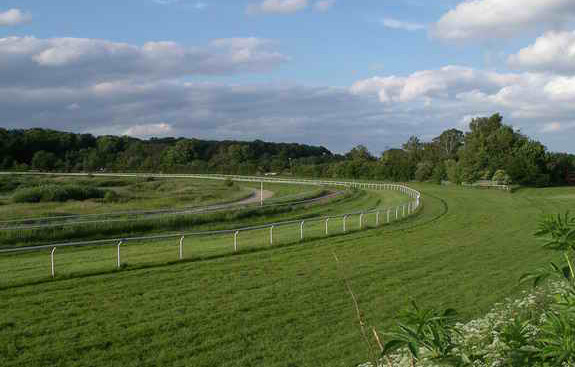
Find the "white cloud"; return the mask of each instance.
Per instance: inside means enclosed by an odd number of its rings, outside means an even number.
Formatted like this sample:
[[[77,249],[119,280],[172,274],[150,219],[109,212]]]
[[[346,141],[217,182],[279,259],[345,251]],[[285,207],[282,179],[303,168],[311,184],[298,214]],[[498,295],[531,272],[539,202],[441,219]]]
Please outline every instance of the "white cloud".
[[[15,9],[10,9],[4,12],[0,12],[0,26],[12,26],[27,22],[31,20],[31,15],[23,12],[19,9],[13,8]]]
[[[264,0],[263,2],[255,4],[249,4],[246,9],[247,14],[271,13],[282,14],[288,14],[297,12],[306,9],[308,6],[308,0]]]
[[[516,67],[530,70],[545,71],[556,73],[562,73],[575,74],[575,31],[571,32],[561,32],[551,31],[536,39],[535,43],[521,50],[516,54],[510,56],[508,60],[510,65]]]
[[[124,131],[123,135],[138,137],[153,137],[168,136],[173,133],[173,129],[171,125],[166,123],[160,123],[156,124],[135,125],[130,127]]]
[[[68,38],[38,39],[34,37],[9,37],[0,39],[0,78],[5,85],[20,84],[38,85],[56,83],[62,85],[88,83],[110,80],[135,78],[140,79],[173,78],[189,75],[212,75],[242,73],[265,72],[289,60],[287,56],[269,49],[274,44],[269,41],[256,38],[239,38],[215,40],[207,46],[199,47],[186,47],[174,42],[148,42],[141,46],[94,39]]]
[[[459,66],[447,66],[438,70],[425,70],[416,72],[407,77],[390,76],[386,77],[376,77],[356,82],[351,88],[352,92],[358,94],[366,93],[370,94],[377,93],[381,102],[387,103],[398,102],[409,102],[423,97],[438,98],[452,98],[458,93],[480,90],[491,92],[519,80],[520,76],[512,74],[500,74],[493,72],[487,72]]]
[[[425,29],[426,27],[425,25],[417,23],[409,22],[398,20],[391,18],[384,18],[381,22],[385,27],[395,29],[399,29],[409,31],[416,31]]]
[[[317,1],[314,6],[314,9],[317,11],[321,12],[325,12],[332,8],[335,4],[335,0],[324,0],[320,1]]]
[[[437,37],[444,39],[458,40],[474,38],[489,38],[514,35],[528,29],[545,25],[551,25],[575,19],[575,1],[571,0],[469,0],[461,3],[454,9],[442,16],[435,26],[432,33]]]

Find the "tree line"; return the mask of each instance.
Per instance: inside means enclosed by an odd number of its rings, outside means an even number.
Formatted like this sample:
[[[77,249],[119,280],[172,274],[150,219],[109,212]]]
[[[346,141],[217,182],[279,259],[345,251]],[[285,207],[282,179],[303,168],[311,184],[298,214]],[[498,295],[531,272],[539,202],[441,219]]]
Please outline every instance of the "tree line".
[[[106,171],[121,171],[183,173],[200,173],[253,174],[273,171],[282,172],[293,166],[293,161],[310,157],[329,157],[334,156],[327,148],[293,143],[270,143],[257,140],[252,142],[230,141],[214,141],[180,138],[155,138],[144,140],[126,136],[94,136],[90,134],[77,134],[46,129],[0,129],[0,168],[8,170],[75,171],[91,172]]]
[[[465,133],[456,129],[446,130],[430,141],[422,141],[414,135],[399,149],[390,149],[385,151],[378,157],[371,154],[364,145],[359,145],[346,154],[343,160],[313,164],[298,164],[297,174],[306,176],[339,177],[401,181],[431,181],[439,183],[446,181],[459,184],[464,182],[471,183],[481,180],[488,180],[503,184],[513,183],[522,185],[541,186],[575,184],[568,179],[575,174],[575,155],[549,152],[543,144],[529,138],[509,125],[504,124],[502,116],[497,113],[489,117],[474,118],[469,125],[469,131]]]
[[[549,152],[545,146],[504,124],[501,114],[472,119],[467,133],[454,129],[446,130],[430,141],[422,141],[414,135],[399,149],[389,149],[375,157],[364,145],[359,145],[343,155],[331,153],[327,148],[293,143],[273,143],[256,140],[252,142],[230,141],[215,141],[181,138],[154,138],[145,140],[124,136],[94,136],[90,134],[77,134],[45,129],[0,129],[0,168],[6,170],[79,171],[87,172],[118,171],[181,173],[259,174],[270,172],[316,177],[389,180],[396,181],[425,181],[461,183],[482,180],[538,186],[565,185],[575,172],[575,155]]]

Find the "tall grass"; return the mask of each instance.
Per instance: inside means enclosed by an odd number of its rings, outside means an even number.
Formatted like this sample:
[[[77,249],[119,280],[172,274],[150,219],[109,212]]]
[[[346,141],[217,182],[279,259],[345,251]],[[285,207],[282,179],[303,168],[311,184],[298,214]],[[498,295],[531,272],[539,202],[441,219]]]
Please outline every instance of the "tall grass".
[[[89,186],[73,185],[57,185],[52,184],[33,187],[21,188],[16,190],[11,199],[16,203],[28,203],[51,202],[63,202],[71,200],[81,201],[91,199],[101,199],[106,195],[106,191]]]

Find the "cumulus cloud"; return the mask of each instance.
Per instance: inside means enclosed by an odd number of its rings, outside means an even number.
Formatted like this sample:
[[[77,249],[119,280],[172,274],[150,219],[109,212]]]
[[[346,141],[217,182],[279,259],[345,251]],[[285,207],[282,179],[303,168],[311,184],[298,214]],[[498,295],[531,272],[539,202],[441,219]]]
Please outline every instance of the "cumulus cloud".
[[[31,15],[23,12],[19,9],[13,8],[15,9],[10,9],[4,12],[0,12],[0,26],[12,26],[27,22],[31,20]]]
[[[397,29],[409,31],[416,31],[425,29],[426,27],[425,25],[417,23],[403,21],[391,18],[384,18],[381,22],[385,27],[393,29]]]
[[[571,32],[561,32],[551,31],[536,39],[535,43],[521,50],[516,54],[509,57],[509,64],[514,67],[531,70],[559,73],[575,74],[575,31]]]
[[[457,66],[447,66],[438,70],[430,70],[418,71],[407,77],[390,76],[386,77],[375,77],[357,82],[352,86],[351,91],[356,94],[369,93],[377,93],[380,101],[385,103],[400,102],[408,102],[420,98],[452,98],[458,93],[469,91],[482,91],[492,92],[510,84],[516,83],[521,77],[514,74],[502,74]]]
[[[91,83],[100,81],[135,78],[142,79],[173,78],[188,75],[211,75],[266,72],[289,60],[287,56],[269,49],[274,43],[263,39],[249,38],[218,39],[203,47],[186,47],[174,42],[148,42],[141,46],[95,39],[67,38],[40,39],[33,37],[9,37],[0,39],[0,79],[7,85],[25,84],[30,85],[47,85],[57,82],[61,85]]]
[[[249,4],[246,9],[246,13],[251,14],[261,14],[265,13],[272,14],[289,14],[297,12],[306,9],[308,6],[308,0],[264,0],[263,2],[257,3]]]
[[[314,6],[314,9],[317,11],[321,12],[325,12],[332,8],[335,4],[335,0],[324,0],[320,1],[317,1]]]
[[[461,3],[441,17],[434,27],[432,34],[439,38],[453,40],[459,40],[475,38],[488,38],[514,35],[530,28],[546,24],[550,25],[575,19],[575,2],[571,0],[469,0]]]

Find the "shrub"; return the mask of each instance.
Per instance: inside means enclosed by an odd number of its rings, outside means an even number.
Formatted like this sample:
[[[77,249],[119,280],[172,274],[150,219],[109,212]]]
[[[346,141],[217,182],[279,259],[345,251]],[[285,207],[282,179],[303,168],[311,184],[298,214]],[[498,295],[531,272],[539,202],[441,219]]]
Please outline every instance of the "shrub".
[[[43,185],[41,186],[19,189],[14,193],[12,198],[14,202],[19,203],[57,202],[62,202],[70,200],[79,200],[79,201],[96,198],[104,198],[106,191],[95,188],[75,185]]]
[[[504,170],[497,170],[492,177],[492,181],[497,184],[504,185],[511,183],[511,180]]]
[[[118,193],[112,190],[108,190],[109,191],[106,191],[103,200],[104,198],[104,202],[108,202],[108,203],[120,201],[121,197]]]
[[[422,163],[418,163],[416,172],[415,173],[415,179],[422,182],[427,180],[432,176],[434,167],[432,163],[430,162],[420,162]]]
[[[229,187],[233,187],[234,185],[234,181],[229,178],[228,178],[224,180],[224,186]]]
[[[447,175],[445,170],[445,166],[443,164],[439,164],[434,167],[431,179],[433,183],[441,184],[443,180],[447,178]]]

